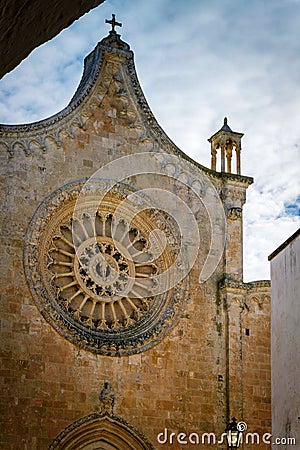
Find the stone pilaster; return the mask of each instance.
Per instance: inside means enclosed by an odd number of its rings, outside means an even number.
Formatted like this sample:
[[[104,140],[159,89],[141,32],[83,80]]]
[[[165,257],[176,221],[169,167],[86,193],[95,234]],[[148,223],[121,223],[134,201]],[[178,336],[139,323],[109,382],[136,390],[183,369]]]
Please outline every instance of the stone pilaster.
[[[241,281],[243,277],[243,226],[242,209],[246,199],[246,189],[248,185],[243,184],[238,181],[228,180],[223,190],[223,199],[227,223],[225,257],[225,273],[236,279]]]
[[[270,304],[270,281],[243,283],[227,277],[219,285],[223,308],[225,369],[226,374],[225,389],[227,423],[234,416],[240,421],[245,421],[250,433],[258,433],[262,436],[265,432],[271,432],[270,415],[270,395],[271,391],[270,374],[270,348],[269,344],[270,336],[269,326]],[[243,443],[242,450],[252,449]],[[261,448],[265,448],[262,443]]]
[[[241,420],[243,416],[243,358],[241,329],[242,319],[242,314],[245,307],[245,302],[246,288],[244,284],[235,282],[229,279],[224,279],[221,285],[221,296],[223,300],[223,305],[225,313],[225,338],[226,368],[226,399],[227,421],[234,416]]]

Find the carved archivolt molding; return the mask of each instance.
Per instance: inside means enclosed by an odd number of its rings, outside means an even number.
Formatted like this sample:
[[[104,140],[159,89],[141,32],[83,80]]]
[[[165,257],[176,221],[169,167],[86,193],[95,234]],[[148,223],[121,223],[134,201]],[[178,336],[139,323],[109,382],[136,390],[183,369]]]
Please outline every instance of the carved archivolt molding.
[[[76,450],[80,449],[85,450],[155,450],[153,446],[141,432],[127,422],[122,418],[115,415],[106,413],[104,414],[94,413],[79,419],[63,430],[49,446],[48,450]]]
[[[27,235],[25,249],[25,269],[31,291],[42,314],[59,332],[73,343],[93,352],[108,355],[130,354],[140,352],[155,344],[169,331],[176,321],[185,299],[183,282],[169,289],[167,275],[164,280],[165,286],[157,286],[157,275],[166,273],[175,260],[180,244],[178,233],[167,216],[153,207],[149,208],[146,199],[140,213],[135,214],[135,206],[126,201],[126,206],[121,205],[133,191],[127,186],[118,184],[114,186],[98,205],[99,197],[105,188],[105,182],[97,181],[85,196],[75,219],[74,209],[84,183],[77,182],[71,183],[57,190],[39,206],[30,224]]]

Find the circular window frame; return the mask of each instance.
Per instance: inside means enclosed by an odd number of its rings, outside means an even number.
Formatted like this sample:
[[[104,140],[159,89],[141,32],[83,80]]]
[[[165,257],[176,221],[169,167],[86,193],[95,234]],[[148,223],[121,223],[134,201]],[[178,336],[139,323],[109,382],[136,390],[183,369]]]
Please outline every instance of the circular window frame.
[[[42,315],[58,332],[75,345],[97,354],[109,356],[119,356],[140,353],[159,343],[175,325],[179,318],[187,298],[188,289],[186,288],[187,278],[165,292],[154,297],[154,306],[133,324],[120,329],[100,330],[89,328],[73,320],[65,309],[60,307],[56,301],[57,292],[45,281],[45,258],[51,242],[55,228],[62,222],[68,209],[72,210],[80,194],[85,181],[80,180],[66,184],[53,192],[50,196],[43,201],[37,209],[29,225],[26,236],[24,254],[24,265],[26,276],[30,290]],[[158,209],[153,208],[150,212],[154,229],[159,223],[167,237],[169,253],[175,255],[180,244],[172,228],[172,222]],[[123,183],[116,183],[109,193],[110,201],[114,201],[116,205],[136,190],[132,187]],[[92,195],[96,198],[98,193],[105,189],[105,180],[96,180]],[[143,218],[139,218],[139,226],[146,229],[149,223],[149,215],[143,223]]]

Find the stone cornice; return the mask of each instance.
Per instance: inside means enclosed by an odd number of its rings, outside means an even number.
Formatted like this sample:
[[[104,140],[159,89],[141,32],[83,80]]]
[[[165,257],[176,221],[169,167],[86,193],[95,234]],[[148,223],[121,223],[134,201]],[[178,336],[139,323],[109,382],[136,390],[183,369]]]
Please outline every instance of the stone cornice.
[[[229,277],[224,277],[219,283],[219,288],[222,290],[230,288],[233,289],[247,292],[255,290],[264,290],[265,288],[270,289],[271,284],[270,280],[259,280],[245,283],[245,282],[237,280],[234,279]]]

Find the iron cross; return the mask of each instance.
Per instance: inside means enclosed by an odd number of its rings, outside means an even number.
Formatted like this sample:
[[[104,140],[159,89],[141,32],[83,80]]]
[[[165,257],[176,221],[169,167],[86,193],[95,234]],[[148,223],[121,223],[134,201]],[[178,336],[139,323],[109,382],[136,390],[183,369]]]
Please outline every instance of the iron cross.
[[[115,27],[117,26],[122,27],[122,23],[116,21],[115,18],[115,14],[112,14],[112,19],[110,20],[106,19],[105,22],[106,23],[111,24],[112,28],[111,32],[115,33]]]

